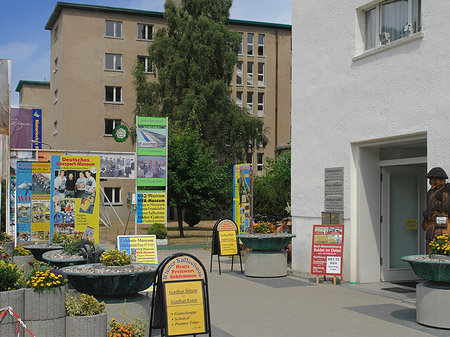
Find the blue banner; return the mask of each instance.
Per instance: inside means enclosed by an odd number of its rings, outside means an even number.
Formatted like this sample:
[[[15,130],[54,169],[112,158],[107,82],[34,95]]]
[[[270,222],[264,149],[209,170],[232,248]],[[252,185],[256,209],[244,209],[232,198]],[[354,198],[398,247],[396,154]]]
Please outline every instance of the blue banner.
[[[35,149],[42,149],[42,110],[40,109],[33,109],[32,116],[32,148]]]

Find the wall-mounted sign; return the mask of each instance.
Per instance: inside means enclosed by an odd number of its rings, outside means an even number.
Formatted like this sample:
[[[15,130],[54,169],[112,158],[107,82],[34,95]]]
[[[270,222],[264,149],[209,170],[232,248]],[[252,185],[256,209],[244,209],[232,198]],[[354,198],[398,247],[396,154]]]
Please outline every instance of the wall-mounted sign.
[[[418,228],[418,220],[416,219],[405,219],[405,225],[407,230],[417,230]]]
[[[113,133],[114,139],[118,142],[123,142],[127,139],[129,135],[129,131],[127,127],[124,125],[118,125],[114,128]]]
[[[344,205],[344,167],[336,167],[334,168],[325,168],[325,181],[324,186],[325,196],[324,200],[325,206],[325,211],[343,211]]]
[[[320,275],[341,276],[342,274],[344,227],[343,225],[314,225],[313,227],[311,263],[311,275]]]

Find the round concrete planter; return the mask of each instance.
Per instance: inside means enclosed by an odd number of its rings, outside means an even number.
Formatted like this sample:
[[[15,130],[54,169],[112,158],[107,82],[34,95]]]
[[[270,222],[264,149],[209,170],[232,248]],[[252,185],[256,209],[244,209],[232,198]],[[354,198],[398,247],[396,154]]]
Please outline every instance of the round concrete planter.
[[[24,316],[24,289],[19,289],[17,290],[0,292],[0,307],[3,308],[7,307],[11,307],[14,312],[19,315],[22,320]],[[3,319],[0,323],[0,336],[17,336],[17,319],[8,313],[7,312]],[[23,327],[21,326],[19,331],[20,335],[24,334]]]
[[[91,295],[108,296],[134,294],[146,289],[154,282],[157,265],[151,265],[153,269],[143,271],[123,272],[108,272],[108,269],[125,269],[129,266],[108,267],[106,268],[100,263],[94,264],[87,264],[84,266],[91,266],[96,272],[85,273],[83,272],[78,273],[70,270],[72,268],[83,267],[79,266],[65,267],[60,270],[66,274],[71,285],[78,291],[82,293],[86,293]]]
[[[42,256],[43,260],[56,267],[61,268],[69,266],[77,265],[82,264],[86,264],[87,260],[87,259],[82,256],[78,256],[78,258],[70,259],[55,259],[48,256],[51,253],[58,250],[52,250],[53,251],[48,251],[42,254]],[[62,249],[58,249],[61,251],[62,251]]]
[[[93,337],[102,337],[106,336],[107,332],[107,312],[95,315],[87,316],[66,316],[66,337],[84,337],[88,336]]]
[[[168,245],[168,240],[167,238],[165,239],[156,239],[156,242],[157,246],[164,246]]]
[[[432,282],[445,283],[450,283],[450,260],[442,261],[435,259],[418,260],[414,258],[421,257],[428,257],[428,255],[411,255],[409,256],[402,257],[402,260],[408,262],[417,276],[421,278]]]
[[[5,249],[6,253],[10,256],[12,256],[14,251],[14,242],[12,241],[8,242],[4,242],[1,244],[4,249]]]
[[[244,245],[246,247],[255,251],[278,251],[283,248],[287,246],[292,238],[297,236],[294,234],[281,234],[274,233],[270,234],[242,234],[235,236],[240,239]]]
[[[12,258],[12,262],[21,268],[24,272],[27,272],[32,269],[29,263],[33,261],[33,256],[31,255],[27,255],[29,256],[13,256]]]
[[[35,244],[31,245],[27,245],[23,248],[30,250],[36,260],[40,261],[44,261],[42,255],[46,252],[52,250],[59,250],[63,248],[63,247],[59,245],[39,244]]]
[[[52,290],[48,290],[40,292],[36,292],[32,289],[25,289],[25,297],[24,322],[30,330],[35,336],[61,336],[61,331],[65,331],[65,320],[66,316],[64,304],[66,288],[66,285]]]

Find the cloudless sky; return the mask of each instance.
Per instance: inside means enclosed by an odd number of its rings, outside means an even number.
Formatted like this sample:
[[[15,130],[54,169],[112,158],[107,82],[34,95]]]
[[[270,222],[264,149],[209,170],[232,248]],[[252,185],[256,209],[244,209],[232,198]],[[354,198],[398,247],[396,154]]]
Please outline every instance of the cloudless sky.
[[[11,90],[11,105],[18,107],[18,94],[15,90],[19,80],[48,81],[50,77],[50,32],[44,29],[47,22],[56,4],[57,0],[2,0],[0,8],[0,58],[12,59]],[[287,24],[291,24],[291,0],[233,0],[233,5],[231,9],[230,18],[244,20]],[[138,9],[163,12],[164,0],[94,0],[72,1],[68,0],[66,2],[108,6],[113,7]]]

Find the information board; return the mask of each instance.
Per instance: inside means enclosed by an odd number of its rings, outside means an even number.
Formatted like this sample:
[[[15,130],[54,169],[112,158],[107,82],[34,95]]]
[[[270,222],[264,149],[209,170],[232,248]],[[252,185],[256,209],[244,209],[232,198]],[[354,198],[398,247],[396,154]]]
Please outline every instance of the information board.
[[[161,223],[166,223],[166,193],[162,192],[163,193],[137,193],[137,213],[136,215],[138,224]]]
[[[213,228],[212,247],[211,252],[210,271],[212,271],[212,265],[213,255],[217,255],[218,258],[219,272],[221,275],[220,256],[231,256],[232,258],[231,270],[233,271],[234,255],[239,255],[241,268],[242,273],[242,263],[239,246],[239,243],[236,236],[238,232],[238,227],[236,223],[231,219],[226,218],[222,218],[216,222]]]
[[[342,276],[343,253],[344,225],[314,225],[313,227],[311,263],[311,274],[315,275],[338,276]]]
[[[237,255],[238,253],[237,243],[236,232],[234,231],[219,231],[218,233],[219,237],[219,241],[220,255],[224,256],[233,255]]]
[[[118,235],[117,238],[117,246],[120,251],[124,250],[127,254],[132,256],[132,262],[139,263],[158,264],[157,252],[156,237],[155,235]]]

